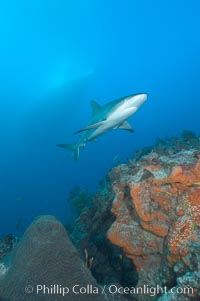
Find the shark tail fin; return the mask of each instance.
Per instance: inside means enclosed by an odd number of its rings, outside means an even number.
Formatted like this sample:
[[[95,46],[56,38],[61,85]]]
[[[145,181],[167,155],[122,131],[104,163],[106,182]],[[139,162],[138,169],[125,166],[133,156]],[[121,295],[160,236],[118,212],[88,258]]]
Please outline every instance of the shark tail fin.
[[[57,144],[56,146],[64,148],[73,152],[74,154],[75,161],[77,162],[79,157],[79,145],[75,144]]]

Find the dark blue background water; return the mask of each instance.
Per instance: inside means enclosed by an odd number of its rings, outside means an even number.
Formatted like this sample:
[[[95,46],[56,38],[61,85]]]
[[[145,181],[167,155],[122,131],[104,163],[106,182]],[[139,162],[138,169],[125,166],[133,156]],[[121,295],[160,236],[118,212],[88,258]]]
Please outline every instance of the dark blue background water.
[[[10,232],[17,233],[15,227],[21,217],[23,221],[20,233],[24,230],[36,215],[49,213],[55,215],[64,222],[69,214],[67,203],[68,192],[76,185],[87,186],[92,192],[97,189],[99,180],[103,177],[112,165],[114,156],[120,157],[122,161],[132,157],[134,150],[154,143],[158,137],[164,137],[168,135],[179,135],[182,130],[187,129],[200,133],[199,117],[200,107],[200,41],[199,37],[200,23],[199,15],[200,4],[198,0],[137,1],[131,0],[118,1],[106,0],[97,1],[35,0],[29,1],[1,1],[0,10],[0,128],[1,133],[0,180],[0,235]],[[135,128],[135,135],[122,131],[114,131],[101,137],[97,143],[88,144],[85,150],[81,152],[80,159],[77,165],[66,151],[55,147],[56,143],[71,143],[78,139],[71,133],[85,125],[90,117],[90,100],[95,99],[101,104],[126,95],[146,91],[149,95],[148,101],[130,121]]]

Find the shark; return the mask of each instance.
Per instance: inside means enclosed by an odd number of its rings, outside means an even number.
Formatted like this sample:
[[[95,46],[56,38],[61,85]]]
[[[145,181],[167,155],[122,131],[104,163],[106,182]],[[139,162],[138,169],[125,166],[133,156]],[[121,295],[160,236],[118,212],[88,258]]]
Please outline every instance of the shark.
[[[83,128],[78,130],[73,134],[80,134],[79,140],[74,144],[59,144],[56,146],[64,148],[73,152],[74,154],[75,161],[77,161],[80,153],[80,149],[85,147],[86,144],[91,141],[96,141],[98,137],[102,135],[111,130],[121,129],[126,130],[133,133],[134,130],[127,120],[135,114],[142,105],[147,99],[147,93],[140,93],[138,94],[134,94],[109,102],[103,106],[99,105],[96,101],[92,100],[91,103],[92,111],[92,115],[87,125]]]

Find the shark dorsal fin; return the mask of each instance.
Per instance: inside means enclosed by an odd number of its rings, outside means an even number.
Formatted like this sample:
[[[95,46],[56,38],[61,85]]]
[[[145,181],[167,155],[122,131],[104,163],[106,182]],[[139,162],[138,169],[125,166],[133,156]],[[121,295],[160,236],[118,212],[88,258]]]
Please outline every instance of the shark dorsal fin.
[[[92,100],[91,100],[92,114],[94,115],[101,107],[96,101]]]

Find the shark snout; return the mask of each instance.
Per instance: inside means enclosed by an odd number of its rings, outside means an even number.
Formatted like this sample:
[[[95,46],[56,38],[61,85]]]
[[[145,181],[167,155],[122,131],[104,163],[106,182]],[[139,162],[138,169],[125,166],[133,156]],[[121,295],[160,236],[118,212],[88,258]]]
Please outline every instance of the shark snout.
[[[132,100],[132,104],[138,108],[147,100],[147,94],[145,93],[140,93],[142,94],[135,95]]]
[[[141,99],[142,97],[145,102],[147,100],[147,96],[149,96],[145,93],[139,95],[141,95]]]

